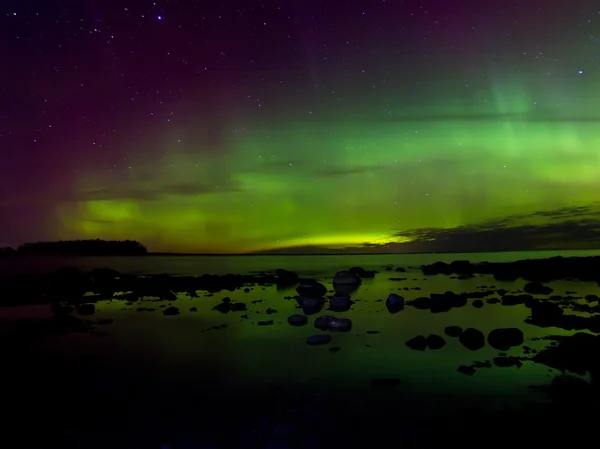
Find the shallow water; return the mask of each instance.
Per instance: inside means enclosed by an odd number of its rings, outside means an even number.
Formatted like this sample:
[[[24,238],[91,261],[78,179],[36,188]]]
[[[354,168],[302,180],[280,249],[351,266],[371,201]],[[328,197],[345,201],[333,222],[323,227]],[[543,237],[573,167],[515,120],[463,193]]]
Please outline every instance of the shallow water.
[[[521,367],[479,369],[472,377],[457,372],[458,366],[492,359],[500,353],[489,346],[477,351],[468,351],[457,340],[444,335],[444,327],[451,325],[477,328],[485,334],[496,328],[517,327],[525,333],[525,346],[541,349],[549,343],[531,339],[553,335],[570,335],[575,333],[555,328],[540,328],[523,323],[530,311],[522,305],[508,306],[486,303],[482,309],[473,308],[471,299],[466,306],[437,314],[409,307],[396,314],[388,313],[383,302],[389,293],[396,292],[409,299],[450,290],[457,293],[500,288],[512,291],[523,289],[524,281],[498,282],[486,275],[460,281],[444,276],[423,276],[417,268],[401,273],[383,270],[396,256],[362,256],[344,260],[335,255],[333,260],[297,258],[300,273],[322,273],[327,269],[327,276],[315,276],[331,289],[331,277],[337,269],[352,265],[381,270],[375,279],[366,279],[352,297],[356,302],[351,311],[333,314],[353,319],[352,332],[335,334],[329,345],[312,347],[305,344],[306,337],[320,332],[313,327],[313,315],[305,327],[292,327],[286,321],[288,316],[298,312],[296,301],[284,297],[295,295],[295,290],[279,291],[274,287],[253,287],[250,292],[234,291],[193,299],[183,295],[173,302],[158,301],[149,297],[130,306],[119,300],[99,301],[94,319],[113,318],[113,324],[101,326],[92,334],[45,337],[32,343],[32,348],[46,354],[68,354],[70,358],[87,357],[95,360],[82,374],[97,393],[113,397],[136,393],[136,397],[146,395],[157,405],[166,396],[184,396],[196,388],[220,388],[224,384],[231,390],[252,390],[270,385],[280,385],[299,391],[371,397],[410,400],[415,413],[455,406],[458,398],[462,406],[483,406],[490,409],[517,407],[526,401],[543,401],[544,397],[531,391],[528,386],[546,383],[559,373],[542,365],[527,362]],[[48,306],[23,308],[0,308],[0,321],[49,317]],[[439,350],[413,351],[404,343],[418,334],[443,336],[448,344]],[[582,296],[600,291],[595,283],[561,281],[547,284],[559,295],[571,290]],[[211,309],[225,297],[248,304],[248,311],[223,314]],[[400,378],[403,384],[392,390],[371,391],[369,381],[376,378]],[[252,259],[258,271],[266,269],[267,263],[294,269],[293,261],[273,256]],[[164,261],[154,267],[155,272],[164,272],[166,266],[179,267],[178,274],[188,274],[194,258],[184,258],[180,261]],[[213,270],[236,271],[247,263],[223,257],[229,262]],[[180,316],[164,316],[160,310],[171,304],[180,308]],[[423,256],[403,258],[411,266],[432,262]],[[507,255],[497,254],[495,259],[481,255],[480,260],[511,260]],[[522,356],[523,347],[510,349],[509,355]],[[453,260],[466,257],[441,257],[436,254],[434,260]],[[258,326],[260,320],[274,320],[274,325]],[[156,307],[156,311],[136,311],[140,307]],[[212,327],[226,324],[227,328],[206,330]],[[268,308],[276,309],[278,313],[266,314]],[[331,347],[340,347],[339,352],[331,353]],[[332,269],[333,263],[344,262]]]

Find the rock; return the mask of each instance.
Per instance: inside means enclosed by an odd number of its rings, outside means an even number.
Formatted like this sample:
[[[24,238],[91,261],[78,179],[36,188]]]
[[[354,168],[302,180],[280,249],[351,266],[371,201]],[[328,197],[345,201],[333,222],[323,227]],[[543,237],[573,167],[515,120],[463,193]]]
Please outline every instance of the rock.
[[[425,337],[421,335],[420,335],[408,340],[405,344],[411,349],[420,351],[424,351],[427,347],[427,341]]]
[[[406,272],[406,269],[402,267],[399,267],[394,270],[397,272]]]
[[[429,265],[425,265],[421,266],[422,273],[425,275],[433,275],[444,274],[448,275],[453,274],[453,271],[448,264],[444,262],[439,261]]]
[[[361,279],[355,274],[349,271],[338,271],[334,276],[332,282],[335,288],[336,285],[350,285],[357,286],[361,284]]]
[[[320,330],[326,331],[339,332],[346,332],[350,331],[352,327],[352,323],[350,319],[346,318],[336,317],[328,315],[324,315],[315,319],[314,327]]]
[[[464,275],[468,275],[472,274],[474,270],[474,267],[469,260],[455,260],[449,264],[450,270],[454,273]]]
[[[488,340],[489,345],[495,349],[502,351],[506,351],[515,346],[521,346],[524,342],[524,336],[522,331],[517,328],[499,328],[491,331],[488,335],[487,342]]]
[[[457,326],[449,326],[445,328],[444,332],[447,336],[452,337],[459,337],[460,335],[463,331],[461,327]]]
[[[379,379],[375,379],[371,380],[370,384],[371,388],[376,389],[391,389],[396,387],[401,384],[401,380],[397,378],[381,378]]]
[[[274,323],[274,321],[272,320],[262,320],[257,322],[257,325],[262,326],[266,326],[273,325]]]
[[[446,343],[444,339],[440,336],[434,334],[430,334],[426,339],[426,345],[429,349],[434,350],[440,349],[440,348],[444,347]]]
[[[387,297],[386,302],[386,306],[387,310],[391,313],[396,313],[404,309],[405,303],[404,297],[393,293]]]
[[[410,301],[409,305],[420,310],[426,310],[431,308],[431,299],[428,297],[419,297]]]
[[[177,315],[180,313],[178,308],[173,306],[172,306],[165,308],[163,311],[163,315],[167,315],[168,316],[173,315]]]
[[[315,345],[321,345],[328,344],[332,339],[331,335],[327,334],[316,334],[318,335],[313,335],[308,337],[306,341],[308,345],[314,346]]]
[[[191,312],[197,312],[197,308],[196,307],[192,307],[188,310]]]
[[[461,373],[467,375],[471,375],[475,374],[476,371],[474,367],[470,366],[460,365],[457,370]]]
[[[235,312],[246,311],[247,307],[245,303],[237,302],[232,302],[228,296],[222,299],[221,303],[214,307],[213,306],[213,310],[216,310],[222,313]]]
[[[85,303],[87,304],[81,304],[77,306],[76,306],[75,310],[81,315],[93,315],[96,311],[95,304],[89,303]]]
[[[459,340],[464,347],[470,350],[475,351],[480,349],[485,346],[485,338],[482,332],[473,328],[469,328],[460,333]]]
[[[518,357],[508,356],[498,356],[500,357],[495,357],[493,360],[494,365],[500,367],[510,367],[515,366],[519,368],[523,365],[519,358]]]
[[[501,304],[504,306],[510,306],[519,305],[524,303],[524,298],[523,298],[519,295],[504,295],[501,300]]]
[[[324,315],[316,318],[314,322],[314,327],[320,330],[325,331],[329,329],[329,324],[331,320],[335,319],[335,317],[328,315]]]
[[[375,271],[367,270],[361,267],[353,267],[348,270],[348,271],[356,275],[361,278],[374,278],[375,276]]]
[[[299,298],[298,296],[298,302],[301,307],[306,308],[314,308],[318,307],[322,304],[323,300],[319,298],[316,298],[300,296]]]
[[[297,274],[291,271],[283,269],[277,269],[276,271],[277,281],[277,285],[282,286],[291,286],[298,283],[299,279]]]
[[[289,316],[287,320],[290,325],[295,326],[302,326],[306,325],[308,321],[308,317],[304,315],[299,314],[295,314],[290,316]]]
[[[327,289],[324,285],[320,283],[315,280],[309,279],[304,279],[300,281],[300,282],[296,289],[296,290],[300,296],[312,298],[321,298],[327,293]]]
[[[315,298],[300,296],[297,300],[299,304],[302,308],[305,315],[311,315],[321,312],[324,302],[322,298]]]
[[[533,358],[534,362],[543,364],[551,368],[565,372],[567,370],[578,375],[583,375],[586,373],[590,373],[592,385],[594,385],[595,379],[598,374],[600,365],[597,355],[600,351],[600,336],[581,332],[578,332],[569,337],[557,337],[558,345],[549,346],[536,354]]]
[[[328,330],[334,332],[346,332],[350,331],[352,327],[352,323],[350,319],[337,317],[330,320]]]
[[[546,302],[538,302],[533,304],[531,308],[531,318],[532,324],[539,325],[545,327],[545,326],[554,324],[561,318],[564,313],[561,307],[554,303]]]
[[[350,297],[346,296],[334,296],[330,301],[329,305],[329,309],[333,311],[341,312],[350,310],[351,306],[353,303]]]
[[[484,306],[484,302],[482,300],[478,299],[472,302],[472,306],[476,308],[482,308]]]
[[[523,290],[527,293],[531,294],[548,295],[552,293],[553,289],[538,282],[529,282],[524,286]]]

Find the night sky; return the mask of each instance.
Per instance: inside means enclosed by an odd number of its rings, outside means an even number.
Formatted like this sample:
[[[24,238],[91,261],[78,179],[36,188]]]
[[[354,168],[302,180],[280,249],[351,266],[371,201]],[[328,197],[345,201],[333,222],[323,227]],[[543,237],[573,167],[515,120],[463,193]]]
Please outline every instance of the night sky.
[[[339,1],[330,0],[240,1],[33,1],[3,1],[0,31],[0,245],[16,246],[27,241],[90,238],[141,240],[151,251],[221,253],[268,251],[301,252],[355,251],[360,252],[458,251],[600,247],[600,3],[596,0],[525,0]]]

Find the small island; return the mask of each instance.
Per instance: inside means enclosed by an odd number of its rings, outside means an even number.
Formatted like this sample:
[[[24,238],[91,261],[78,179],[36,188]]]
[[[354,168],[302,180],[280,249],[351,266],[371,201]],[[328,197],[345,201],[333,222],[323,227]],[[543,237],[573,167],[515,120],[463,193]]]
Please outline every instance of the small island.
[[[117,241],[113,240],[89,239],[91,240],[68,240],[49,242],[42,242],[26,243],[18,247],[16,250],[10,247],[0,248],[0,257],[8,257],[16,255],[68,255],[91,256],[139,256],[148,254],[147,248],[138,241],[128,240]]]

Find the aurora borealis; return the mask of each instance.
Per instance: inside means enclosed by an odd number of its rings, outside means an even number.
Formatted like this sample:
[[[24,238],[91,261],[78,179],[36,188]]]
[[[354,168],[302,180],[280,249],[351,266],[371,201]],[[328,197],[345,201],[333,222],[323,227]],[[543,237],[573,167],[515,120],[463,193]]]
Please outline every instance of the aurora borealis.
[[[3,12],[1,29],[8,29],[7,57],[3,58],[0,143],[0,246],[45,239],[103,238],[140,240],[152,251],[197,253],[469,251],[599,247],[600,235],[600,7],[593,1],[468,2],[418,1],[325,2],[317,0],[256,3],[227,1],[208,6],[165,1],[106,4],[82,0],[77,7],[38,1]]]

